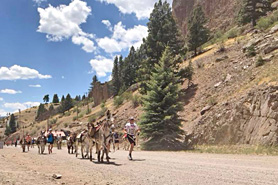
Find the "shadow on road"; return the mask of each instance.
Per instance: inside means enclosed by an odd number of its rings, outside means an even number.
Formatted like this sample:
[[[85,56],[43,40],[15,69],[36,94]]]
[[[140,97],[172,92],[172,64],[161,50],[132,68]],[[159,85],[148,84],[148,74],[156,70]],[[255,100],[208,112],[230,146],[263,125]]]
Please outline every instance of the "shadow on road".
[[[122,166],[122,164],[118,164],[114,162],[108,162],[110,163],[105,162],[101,163],[102,162],[91,161],[95,164],[99,164],[108,165],[121,166]]]

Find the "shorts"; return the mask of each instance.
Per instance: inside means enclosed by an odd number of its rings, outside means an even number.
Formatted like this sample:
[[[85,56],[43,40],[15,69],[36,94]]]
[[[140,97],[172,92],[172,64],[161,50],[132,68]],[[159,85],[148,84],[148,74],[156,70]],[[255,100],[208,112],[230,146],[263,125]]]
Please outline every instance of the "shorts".
[[[27,145],[30,145],[31,143],[32,142],[27,142]]]
[[[53,145],[54,142],[52,141],[53,142],[48,142],[48,144]]]
[[[115,143],[119,143],[119,140],[115,140]]]
[[[136,144],[135,139],[136,138],[132,135],[127,134],[128,142],[129,140],[130,144],[134,144],[135,147]]]

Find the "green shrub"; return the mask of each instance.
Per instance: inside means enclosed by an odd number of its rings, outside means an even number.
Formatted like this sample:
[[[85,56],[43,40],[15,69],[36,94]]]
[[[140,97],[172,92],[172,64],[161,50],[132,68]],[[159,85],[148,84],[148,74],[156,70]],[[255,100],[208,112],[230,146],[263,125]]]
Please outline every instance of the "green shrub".
[[[268,16],[264,17],[262,17],[257,21],[257,25],[256,27],[261,30],[265,30],[269,28],[274,25],[274,22],[275,24],[278,20],[278,11],[274,11],[273,13]]]
[[[123,96],[116,96],[115,98],[114,96],[114,100],[113,103],[115,107],[118,107],[123,104],[124,100]]]
[[[79,118],[76,116],[75,116],[73,117],[73,121],[75,121]]]
[[[256,67],[262,66],[266,63],[265,62],[261,56],[258,57],[260,58],[258,58],[256,63]]]
[[[217,101],[215,97],[211,97],[209,98],[207,103],[211,106],[213,106],[217,104]]]
[[[229,39],[237,37],[239,35],[239,31],[238,28],[234,28],[230,29],[227,33],[226,31],[226,37]]]
[[[88,122],[91,123],[96,121],[97,116],[95,114],[93,115],[88,118]]]
[[[88,105],[86,112],[86,115],[90,114],[92,111],[89,107]]]
[[[256,56],[256,53],[254,45],[251,45],[251,46],[247,48],[247,56],[250,57]]]
[[[55,119],[51,119],[50,122],[51,125],[56,124],[58,120],[58,118],[53,118]]]
[[[66,111],[68,112],[65,112],[65,116],[67,117],[70,116],[70,111]]]
[[[122,94],[123,99],[128,101],[131,100],[133,95],[132,96],[132,92],[126,92]]]
[[[257,28],[259,28],[261,30],[265,30],[270,27],[273,23],[271,19],[268,17],[262,17],[262,18],[258,20],[257,24]]]
[[[68,127],[68,123],[64,123],[64,126],[65,128]]]
[[[136,95],[132,96],[132,104],[134,108],[138,107],[141,103],[142,101],[141,100],[141,96],[139,95]]]
[[[82,113],[78,115],[78,118],[81,118],[85,115]]]

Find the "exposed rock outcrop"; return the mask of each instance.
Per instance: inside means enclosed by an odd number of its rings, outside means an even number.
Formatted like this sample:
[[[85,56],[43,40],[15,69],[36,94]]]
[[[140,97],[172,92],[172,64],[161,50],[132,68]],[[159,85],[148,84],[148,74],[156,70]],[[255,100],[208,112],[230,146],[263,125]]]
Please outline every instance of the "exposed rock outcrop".
[[[269,87],[262,87],[258,89],[254,89],[245,96],[225,104],[220,105],[212,109],[195,122],[194,134],[197,139],[197,143],[202,144],[202,143],[211,144],[251,144],[274,145],[278,145],[278,86],[273,86]]]
[[[93,89],[92,90],[89,95],[91,97],[94,99],[94,105],[96,106],[102,103],[102,101],[104,101],[108,99],[112,96],[112,92],[108,82],[104,83],[96,82],[94,85]]]
[[[226,29],[228,28],[235,23],[235,19],[237,14],[240,7],[240,0],[173,0],[173,13],[181,30],[183,34],[186,34],[187,30],[187,22],[190,17],[192,11],[194,6],[199,3],[200,3],[208,19],[208,27],[212,30],[222,29]]]

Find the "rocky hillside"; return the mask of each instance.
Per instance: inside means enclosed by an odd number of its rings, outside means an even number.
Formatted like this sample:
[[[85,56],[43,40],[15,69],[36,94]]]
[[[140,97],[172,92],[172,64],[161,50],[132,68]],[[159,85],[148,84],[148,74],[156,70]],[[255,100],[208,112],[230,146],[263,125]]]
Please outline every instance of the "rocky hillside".
[[[179,26],[183,34],[186,34],[187,30],[187,22],[189,18],[194,6],[199,3],[201,4],[206,15],[208,19],[208,26],[212,31],[215,30],[221,29],[222,30],[226,30],[232,26],[235,22],[235,19],[239,9],[241,0],[173,0],[173,12]]]

